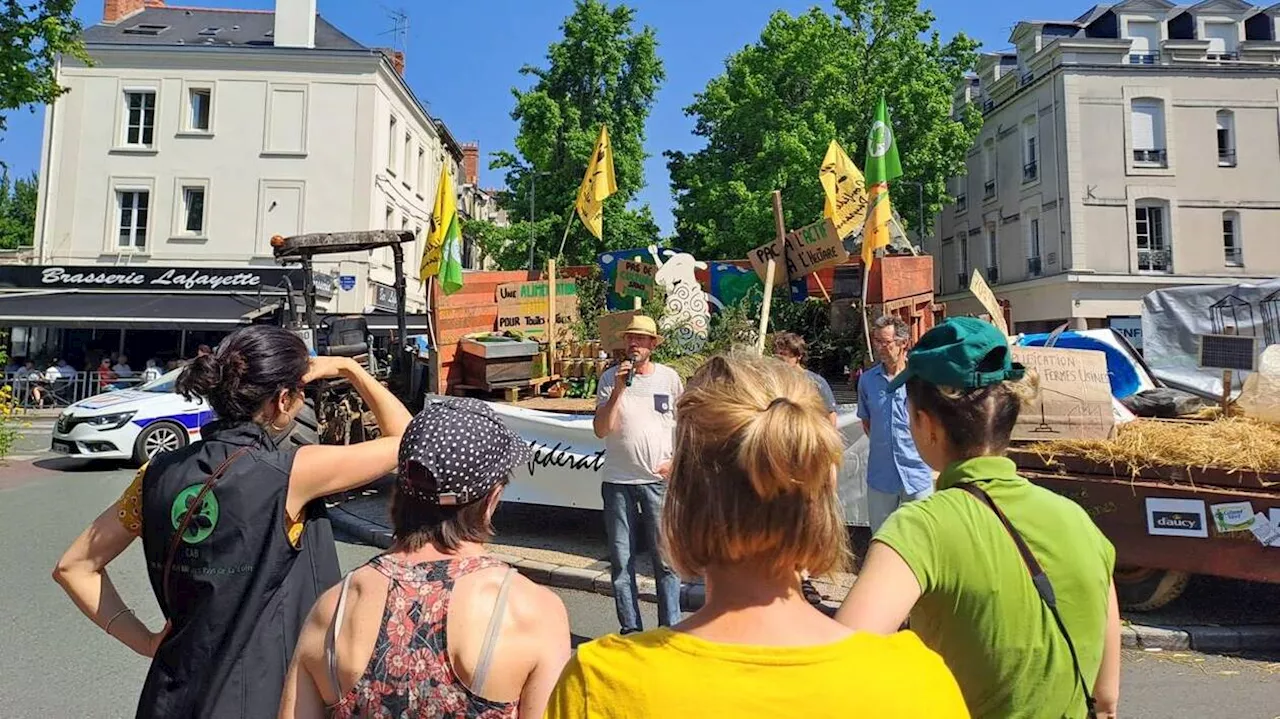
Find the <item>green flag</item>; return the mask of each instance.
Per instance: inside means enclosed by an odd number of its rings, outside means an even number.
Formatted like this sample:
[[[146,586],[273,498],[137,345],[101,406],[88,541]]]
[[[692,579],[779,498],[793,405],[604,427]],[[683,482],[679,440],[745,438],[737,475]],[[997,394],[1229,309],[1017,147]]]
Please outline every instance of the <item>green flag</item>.
[[[461,246],[462,242],[459,219],[455,211],[448,226],[444,239],[442,265],[440,273],[441,288],[446,295],[450,295],[463,287],[463,268],[461,258]]]
[[[885,183],[902,175],[902,171],[895,137],[893,132],[885,99],[882,95],[879,100],[873,124],[869,133],[866,160],[864,171],[866,185],[870,187],[877,184]]]

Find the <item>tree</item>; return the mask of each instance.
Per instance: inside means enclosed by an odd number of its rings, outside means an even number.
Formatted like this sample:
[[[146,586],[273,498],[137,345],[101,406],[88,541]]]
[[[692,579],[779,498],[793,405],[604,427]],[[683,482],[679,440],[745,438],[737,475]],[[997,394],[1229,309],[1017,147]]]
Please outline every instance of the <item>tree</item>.
[[[70,55],[87,64],[90,60],[80,39],[81,25],[73,16],[74,0],[8,0],[0,10],[0,111],[12,110],[26,105],[51,103],[66,90],[56,82],[56,62],[59,55]],[[0,114],[0,134],[6,129],[6,118]]]
[[[512,89],[517,103],[511,115],[520,125],[515,143],[518,154],[496,152],[491,168],[506,170],[507,191],[499,201],[513,225],[484,233],[502,248],[491,253],[505,269],[527,266],[531,191],[536,201],[536,254],[539,265],[556,253],[602,123],[607,124],[613,149],[618,192],[606,201],[603,242],[597,239],[576,222],[565,244],[564,260],[568,263],[586,263],[606,249],[644,245],[657,240],[658,230],[648,206],[627,207],[643,184],[644,126],[659,85],[665,77],[652,27],[635,30],[635,11],[624,5],[610,7],[601,0],[576,0],[574,11],[562,24],[563,39],[549,46],[547,68],[525,66],[520,72],[537,80],[529,90]]]
[[[977,43],[961,34],[944,43],[932,28],[935,17],[912,0],[834,0],[834,14],[815,8],[795,18],[780,10],[769,19],[758,42],[729,57],[724,74],[711,80],[685,112],[696,119],[695,134],[706,139],[706,147],[694,153],[666,152],[677,204],[675,211],[678,245],[707,258],[738,258],[775,236],[770,192],[781,189],[788,229],[820,219],[824,202],[817,173],[830,140],[836,139],[860,166],[877,99],[883,93],[889,103],[906,181],[893,188],[896,206],[911,225],[915,224],[916,191],[910,182],[923,182],[926,214],[932,216],[947,199],[946,180],[964,172],[964,158],[981,125],[980,114],[967,107],[953,119],[952,100],[956,86],[975,63]]]
[[[13,249],[32,246],[34,237],[38,191],[38,181],[35,172],[27,179],[11,180],[8,171],[0,172],[0,249]]]

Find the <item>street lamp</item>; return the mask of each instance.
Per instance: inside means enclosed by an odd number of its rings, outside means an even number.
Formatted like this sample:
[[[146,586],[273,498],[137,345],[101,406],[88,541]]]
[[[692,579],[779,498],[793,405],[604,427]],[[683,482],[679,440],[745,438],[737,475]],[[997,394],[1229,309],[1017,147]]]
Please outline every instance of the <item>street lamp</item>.
[[[528,176],[530,181],[530,216],[529,221],[530,225],[529,252],[529,265],[528,270],[531,272],[535,271],[535,243],[536,195],[536,177],[541,176],[547,176],[552,174],[548,171],[537,171],[530,166],[517,165],[516,170],[523,176]]]

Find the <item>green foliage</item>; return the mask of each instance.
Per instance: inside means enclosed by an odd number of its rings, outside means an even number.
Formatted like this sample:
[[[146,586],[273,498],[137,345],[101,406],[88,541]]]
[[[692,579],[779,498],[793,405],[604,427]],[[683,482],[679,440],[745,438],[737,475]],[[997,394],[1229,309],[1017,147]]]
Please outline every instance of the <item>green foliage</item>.
[[[677,244],[699,257],[739,258],[775,235],[770,192],[782,189],[787,227],[795,228],[821,218],[823,198],[817,174],[830,140],[836,139],[860,166],[877,99],[883,92],[890,108],[906,181],[923,181],[926,213],[931,218],[947,199],[946,180],[964,172],[966,153],[982,124],[979,114],[970,108],[952,119],[953,90],[975,63],[977,43],[962,34],[944,43],[933,28],[934,14],[918,7],[917,0],[834,0],[835,13],[814,8],[796,18],[780,10],[772,15],[758,41],[729,57],[724,74],[712,79],[685,112],[696,119],[695,134],[706,139],[706,147],[694,153],[666,152],[676,200]],[[908,224],[916,223],[914,186],[894,187],[897,207]]]
[[[17,399],[11,385],[2,385],[0,389],[0,458],[8,457],[19,434],[14,415],[18,409]],[[6,351],[0,348],[0,367],[8,364],[9,357]],[[7,345],[8,331],[0,332],[0,346]]]
[[[808,357],[807,368],[825,377],[838,377],[845,375],[845,368],[851,368],[858,365],[865,354],[864,342],[860,326],[846,332],[835,332],[830,325],[830,303],[822,300],[811,298],[803,302],[776,301],[771,305],[770,320],[771,333],[790,331],[806,339]]]
[[[37,176],[33,173],[29,178],[13,181],[6,170],[0,173],[0,249],[13,249],[32,246],[34,238],[38,190]]]
[[[86,64],[90,62],[80,38],[81,25],[73,16],[74,0],[8,0],[0,10],[0,111],[16,109],[25,105],[51,103],[65,91],[56,81],[56,62],[59,55],[69,55]],[[0,114],[0,134],[7,126],[5,117]]]
[[[562,24],[563,39],[549,46],[546,67],[525,66],[520,72],[536,80],[529,90],[512,89],[517,103],[510,116],[520,124],[515,143],[518,154],[495,153],[491,168],[506,170],[506,186],[511,189],[499,201],[513,224],[501,237],[505,247],[492,253],[505,270],[528,266],[530,205],[531,192],[536,203],[535,244],[536,264],[541,267],[557,251],[602,124],[607,124],[612,146],[618,192],[605,202],[603,243],[576,222],[566,241],[563,262],[567,265],[590,263],[604,250],[645,245],[657,241],[659,231],[648,206],[627,208],[643,185],[644,127],[660,83],[665,78],[654,31],[648,26],[635,30],[635,10],[624,5],[611,7],[601,0],[576,0],[574,11]],[[530,166],[539,176],[520,170]]]

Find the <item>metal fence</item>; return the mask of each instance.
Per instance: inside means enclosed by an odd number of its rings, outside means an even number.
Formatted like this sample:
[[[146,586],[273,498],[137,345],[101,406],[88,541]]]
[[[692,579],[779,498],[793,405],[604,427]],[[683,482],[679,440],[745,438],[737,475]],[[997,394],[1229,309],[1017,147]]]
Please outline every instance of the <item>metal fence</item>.
[[[24,372],[4,372],[3,385],[10,387],[18,406],[29,409],[42,407],[47,408],[63,407],[100,393],[139,385],[144,382],[140,374],[129,378],[103,379],[98,371],[76,372],[74,377],[66,376],[52,382],[48,381],[44,371],[40,369],[33,377]]]

